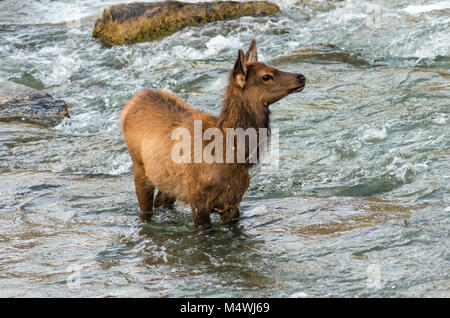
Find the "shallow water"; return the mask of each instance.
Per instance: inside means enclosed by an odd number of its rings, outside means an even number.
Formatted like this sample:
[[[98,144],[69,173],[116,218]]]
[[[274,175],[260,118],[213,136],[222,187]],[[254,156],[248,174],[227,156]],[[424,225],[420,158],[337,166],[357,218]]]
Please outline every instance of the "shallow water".
[[[163,40],[129,46],[106,47],[91,37],[93,22],[105,6],[118,1],[40,1],[0,0],[0,76],[44,91],[68,102],[71,117],[55,128],[48,129],[25,123],[0,121],[0,297],[106,296],[135,297],[233,296],[314,297],[323,296],[450,297],[449,214],[449,189],[450,1],[341,1],[277,1],[283,13],[269,18],[247,18],[187,28]],[[257,168],[252,172],[252,183],[242,203],[242,218],[237,228],[227,229],[214,216],[212,233],[200,234],[194,228],[189,209],[178,204],[175,212],[159,209],[149,224],[139,219],[129,158],[117,124],[122,105],[144,86],[170,90],[198,109],[219,113],[223,89],[238,48],[246,48],[253,37],[258,41],[260,59],[280,69],[303,73],[308,79],[306,89],[271,106],[273,127],[280,130],[280,163],[276,171]]]

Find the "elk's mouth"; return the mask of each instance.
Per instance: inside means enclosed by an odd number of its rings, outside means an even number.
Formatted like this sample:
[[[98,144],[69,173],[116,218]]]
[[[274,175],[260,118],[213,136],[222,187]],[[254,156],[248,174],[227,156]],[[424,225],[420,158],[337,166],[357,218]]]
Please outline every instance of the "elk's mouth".
[[[291,93],[297,93],[301,92],[304,88],[305,87],[305,83],[304,83],[300,85],[292,89],[291,88]]]

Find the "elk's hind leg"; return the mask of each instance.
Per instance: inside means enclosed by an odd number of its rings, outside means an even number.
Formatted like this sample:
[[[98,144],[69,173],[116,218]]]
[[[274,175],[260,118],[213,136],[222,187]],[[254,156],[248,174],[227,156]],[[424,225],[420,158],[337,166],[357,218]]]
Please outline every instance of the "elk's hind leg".
[[[153,207],[153,199],[155,187],[146,176],[144,166],[133,162],[133,168],[134,178],[136,193],[140,209],[142,214],[141,215],[144,220],[149,220],[151,216]]]
[[[162,207],[170,209],[172,209],[176,200],[176,198],[166,194],[158,190],[158,192],[155,198],[154,203],[154,208]]]

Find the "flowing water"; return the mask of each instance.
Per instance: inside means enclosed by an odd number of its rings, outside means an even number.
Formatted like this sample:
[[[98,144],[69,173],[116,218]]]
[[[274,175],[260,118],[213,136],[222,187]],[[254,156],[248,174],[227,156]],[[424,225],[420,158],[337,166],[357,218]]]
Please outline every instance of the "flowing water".
[[[0,77],[47,92],[68,102],[71,117],[52,129],[19,122],[0,122],[0,296],[7,297],[130,297],[239,296],[282,297],[423,297],[450,296],[449,108],[450,84],[450,1],[275,1],[283,10],[277,16],[241,19],[186,28],[162,40],[127,46],[108,47],[91,37],[93,23],[104,7],[118,1],[108,0],[42,1],[0,0]],[[217,114],[221,108],[222,94],[238,48],[247,48],[252,38],[257,39],[260,59],[282,70],[304,73],[308,83],[303,93],[291,95],[271,106],[273,127],[279,129],[279,167],[274,170],[254,169],[250,187],[242,203],[241,221],[234,229],[225,228],[215,216],[211,233],[197,233],[188,208],[177,204],[175,211],[158,209],[149,223],[140,220],[131,170],[131,162],[117,124],[123,104],[144,86],[170,90],[194,107]]]

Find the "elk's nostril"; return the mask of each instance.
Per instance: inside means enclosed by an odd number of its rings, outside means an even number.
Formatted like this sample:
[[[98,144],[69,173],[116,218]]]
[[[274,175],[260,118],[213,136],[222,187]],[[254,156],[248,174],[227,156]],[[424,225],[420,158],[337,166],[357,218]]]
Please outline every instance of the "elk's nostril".
[[[297,78],[298,78],[300,82],[305,83],[306,81],[306,80],[305,76],[301,74],[297,74]]]

